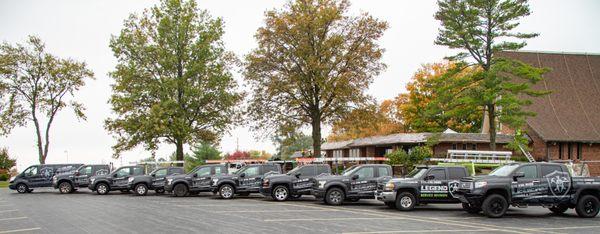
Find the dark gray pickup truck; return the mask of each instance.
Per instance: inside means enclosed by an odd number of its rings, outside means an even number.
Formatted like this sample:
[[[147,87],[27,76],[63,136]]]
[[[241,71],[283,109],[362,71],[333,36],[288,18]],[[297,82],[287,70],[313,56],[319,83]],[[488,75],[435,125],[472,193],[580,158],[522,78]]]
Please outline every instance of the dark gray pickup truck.
[[[267,197],[271,197],[277,201],[284,201],[291,197],[292,198],[298,198],[304,195],[310,195],[313,183],[312,178],[321,174],[331,174],[331,167],[327,164],[311,164],[309,165],[299,166],[290,171],[285,174],[273,174],[263,178],[260,189],[260,193]]]
[[[93,191],[95,191],[100,195],[107,195],[110,191],[119,190],[122,192],[129,192],[128,179],[133,176],[142,175],[144,174],[144,168],[141,166],[125,166],[117,169],[109,174],[92,176],[89,183],[88,188]]]
[[[237,171],[236,173],[227,175],[215,175],[212,179],[213,181],[210,189],[215,193],[219,193],[220,197],[224,199],[229,199],[233,198],[235,194],[246,196],[252,193],[259,193],[259,189],[261,186],[262,178],[266,175],[273,173],[281,173],[281,167],[277,164],[252,164],[244,167]]]
[[[147,194],[148,190],[153,190],[157,193],[161,194],[165,192],[164,188],[166,177],[177,174],[184,174],[184,169],[181,167],[166,167],[164,168],[158,168],[146,175],[140,175],[129,177],[128,182],[128,189],[134,191],[135,194],[139,196],[143,196]]]
[[[202,165],[197,167],[192,170],[187,174],[179,174],[166,177],[166,183],[164,187],[166,191],[170,193],[172,192],[174,196],[179,197],[190,195],[196,195],[202,192],[207,192],[211,191],[212,177],[216,175],[228,174],[228,166],[223,164],[213,164],[209,165]]]
[[[89,180],[92,176],[105,175],[110,173],[110,166],[105,164],[100,165],[84,165],[80,166],[77,170],[65,173],[55,175],[52,179],[52,184],[55,189],[58,189],[61,194],[71,193],[75,191],[79,188],[86,187],[89,185]]]
[[[388,207],[397,209],[401,211],[408,211],[413,209],[417,204],[436,203],[461,203],[455,196],[461,178],[468,176],[466,168],[462,166],[420,166],[415,169],[404,178],[396,178],[379,184],[376,196],[377,200],[383,201]]]
[[[357,201],[360,199],[374,199],[378,183],[391,179],[393,174],[391,166],[380,164],[359,164],[346,169],[341,175],[321,175],[313,178],[313,187],[310,193],[318,199],[323,200],[326,204],[333,205],[341,205],[345,201]]]
[[[600,177],[573,177],[565,164],[542,163],[521,163],[509,164],[498,168],[486,176],[467,177],[460,180],[459,188],[456,193],[457,198],[464,204],[465,210],[471,213],[477,213],[481,211],[487,216],[493,218],[503,217],[510,205],[518,207],[537,206],[547,207],[552,213],[563,213],[569,209],[574,209],[580,217],[590,218],[594,217],[599,213],[600,205]]]

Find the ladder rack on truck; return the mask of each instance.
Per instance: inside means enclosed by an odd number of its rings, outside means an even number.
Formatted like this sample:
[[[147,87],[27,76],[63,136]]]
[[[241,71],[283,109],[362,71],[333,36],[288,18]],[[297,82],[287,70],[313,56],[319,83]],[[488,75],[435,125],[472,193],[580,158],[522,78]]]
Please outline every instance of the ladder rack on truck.
[[[511,158],[513,153],[509,151],[488,151],[466,150],[448,150],[446,158],[432,158],[429,160],[434,161],[450,163],[476,163],[499,164],[503,164],[515,162]]]

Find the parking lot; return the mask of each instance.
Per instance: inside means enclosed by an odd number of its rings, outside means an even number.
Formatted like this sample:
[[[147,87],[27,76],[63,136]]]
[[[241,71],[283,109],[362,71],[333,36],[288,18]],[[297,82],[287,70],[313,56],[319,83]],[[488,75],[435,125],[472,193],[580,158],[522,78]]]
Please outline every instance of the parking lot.
[[[215,199],[209,192],[196,197],[177,198],[166,195],[158,196],[151,193],[144,198],[112,191],[108,196],[99,196],[84,188],[73,194],[63,195],[52,189],[36,189],[32,194],[22,194],[3,188],[0,192],[0,233],[188,233],[192,232],[201,233],[390,233],[437,232],[444,233],[457,232],[472,233],[479,232],[502,233],[597,233],[600,228],[600,218],[588,219],[577,218],[572,210],[563,216],[552,215],[548,210],[543,208],[511,209],[506,217],[499,219],[489,219],[479,215],[470,215],[460,209],[458,205],[429,205],[423,206],[412,212],[400,212],[385,207],[382,203],[372,200],[364,200],[339,207],[325,206],[308,195],[297,201],[275,202],[258,195],[230,200]]]

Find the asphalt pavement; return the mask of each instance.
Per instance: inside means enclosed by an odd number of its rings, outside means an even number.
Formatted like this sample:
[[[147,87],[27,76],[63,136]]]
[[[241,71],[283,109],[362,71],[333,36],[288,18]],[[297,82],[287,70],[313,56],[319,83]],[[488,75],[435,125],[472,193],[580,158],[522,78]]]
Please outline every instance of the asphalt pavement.
[[[141,197],[114,191],[104,197],[83,188],[72,194],[60,194],[55,189],[37,189],[31,194],[18,194],[14,191],[3,188],[0,192],[0,234],[7,233],[434,233],[457,233],[600,233],[600,217],[589,219],[578,218],[572,209],[563,215],[554,215],[546,209],[540,207],[518,208],[511,208],[506,216],[500,219],[489,219],[480,214],[475,216],[462,211],[459,204],[429,205],[421,206],[411,212],[400,212],[386,207],[380,202],[373,200],[365,200],[336,207],[324,205],[310,196],[303,197],[299,200],[283,202],[276,202],[258,195],[228,200],[213,197],[211,193],[203,193],[198,196],[181,198],[168,195],[157,195],[152,192],[147,196]]]

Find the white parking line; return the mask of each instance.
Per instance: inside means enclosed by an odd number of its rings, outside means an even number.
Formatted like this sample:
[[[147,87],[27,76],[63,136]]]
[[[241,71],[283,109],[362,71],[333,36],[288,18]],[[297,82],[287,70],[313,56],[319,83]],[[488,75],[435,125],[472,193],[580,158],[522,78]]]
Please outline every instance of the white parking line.
[[[554,230],[568,230],[583,229],[587,229],[600,228],[600,226],[574,226],[572,227],[564,227],[546,228],[529,228],[524,230],[528,230],[535,231]]]
[[[330,212],[330,210],[318,209],[297,210],[296,210],[291,209],[287,210],[268,210],[252,211],[248,211],[244,210],[240,211],[217,211],[213,213],[275,213],[298,212],[310,212],[317,211],[321,212],[326,211]]]
[[[350,218],[308,218],[288,219],[267,219],[262,221],[269,222],[286,222],[307,221],[337,221],[356,220],[405,220],[406,218],[393,217],[385,218],[372,218],[374,217],[366,218],[361,217],[357,218],[353,218],[349,217]]]
[[[16,220],[22,219],[26,219],[28,217],[22,216],[24,217],[20,217],[8,218],[0,219],[0,221]]]
[[[21,229],[10,230],[4,231],[0,231],[0,234],[10,233],[25,232],[29,231],[40,230],[41,228],[37,227],[39,228],[35,228]]]
[[[442,232],[480,232],[499,231],[503,231],[499,229],[483,229],[479,230],[469,229],[440,229],[432,230],[422,229],[420,230],[402,230],[382,231],[362,232],[346,232],[342,234],[365,234],[386,233],[423,233]]]
[[[0,210],[0,213],[4,213],[17,211],[19,210],[14,209],[12,210]]]

